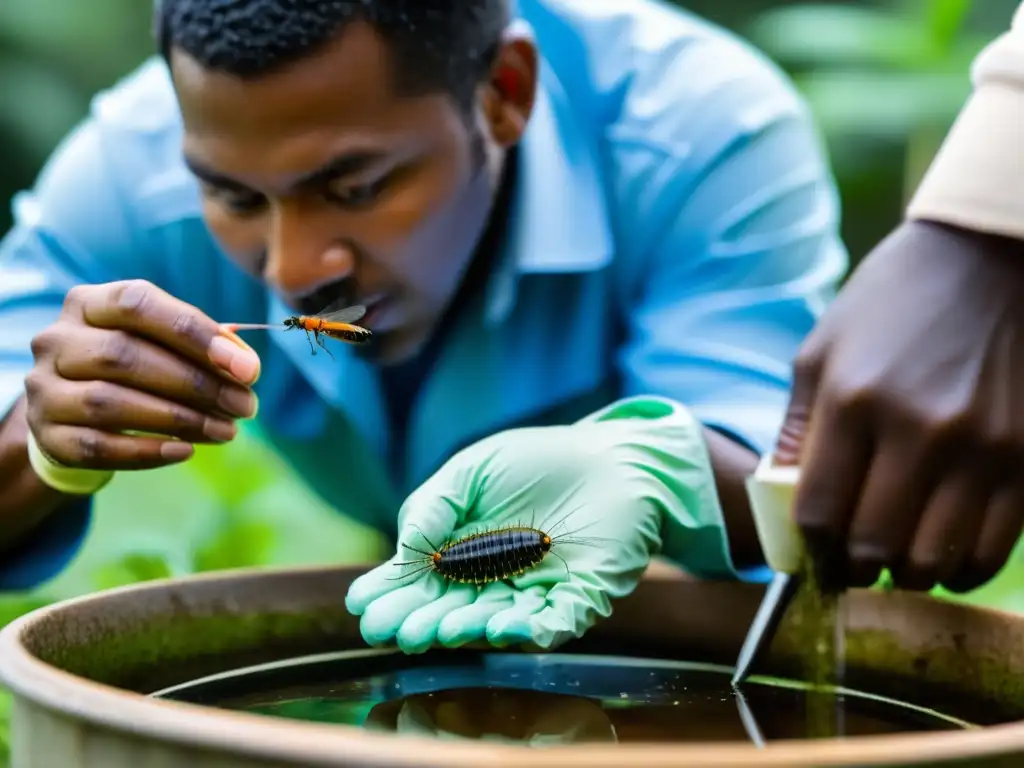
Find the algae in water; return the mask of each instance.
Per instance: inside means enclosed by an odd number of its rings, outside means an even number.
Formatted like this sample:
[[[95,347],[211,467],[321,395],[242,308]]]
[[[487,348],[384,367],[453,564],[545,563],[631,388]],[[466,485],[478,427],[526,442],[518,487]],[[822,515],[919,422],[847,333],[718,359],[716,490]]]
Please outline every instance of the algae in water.
[[[813,564],[808,560],[803,565],[798,589],[793,606],[793,623],[802,656],[803,677],[812,686],[806,699],[807,738],[833,738],[842,735],[842,704],[834,691],[840,683],[843,648],[843,628],[840,619],[840,593],[820,590]]]

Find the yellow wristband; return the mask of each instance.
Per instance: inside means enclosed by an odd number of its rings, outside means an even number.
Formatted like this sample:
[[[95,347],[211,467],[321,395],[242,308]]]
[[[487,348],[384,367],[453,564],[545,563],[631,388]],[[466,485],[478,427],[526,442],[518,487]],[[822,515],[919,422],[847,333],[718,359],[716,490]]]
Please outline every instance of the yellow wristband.
[[[56,490],[71,495],[91,495],[103,488],[113,478],[114,472],[107,470],[94,470],[68,467],[58,463],[46,455],[38,445],[32,432],[29,429],[27,443],[28,455],[31,466],[42,482]]]

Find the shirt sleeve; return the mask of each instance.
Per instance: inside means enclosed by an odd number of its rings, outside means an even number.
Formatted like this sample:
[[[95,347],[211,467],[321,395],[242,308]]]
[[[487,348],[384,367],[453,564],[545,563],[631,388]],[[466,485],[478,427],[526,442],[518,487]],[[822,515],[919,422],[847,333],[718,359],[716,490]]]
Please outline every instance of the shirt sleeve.
[[[792,363],[799,348],[834,294],[848,263],[838,232],[838,197],[819,136],[807,107],[784,76],[770,64],[748,51],[726,57],[711,45],[675,58],[676,65],[667,75],[694,80],[693,72],[712,73],[711,84],[695,92],[684,80],[678,84],[679,103],[643,129],[646,136],[674,137],[661,147],[628,145],[618,163],[629,163],[631,195],[626,198],[627,237],[638,251],[633,274],[618,282],[630,293],[623,297],[627,327],[621,362],[626,394],[655,393],[687,405],[702,422],[761,452],[772,449],[788,403]]]
[[[23,392],[24,378],[32,366],[31,338],[56,320],[68,290],[76,284],[109,281],[118,262],[136,256],[125,204],[119,197],[100,128],[94,121],[87,121],[70,134],[47,162],[33,189],[18,194],[13,200],[14,226],[0,242],[0,414],[7,414]],[[60,572],[78,551],[87,530],[91,513],[91,500],[85,499],[56,513],[14,552],[0,557],[0,592],[33,588]]]
[[[1010,30],[988,45],[975,59],[971,73],[973,91],[916,191],[908,207],[908,218],[937,221],[972,230],[1024,240],[1024,74],[1024,3],[1015,12]]]

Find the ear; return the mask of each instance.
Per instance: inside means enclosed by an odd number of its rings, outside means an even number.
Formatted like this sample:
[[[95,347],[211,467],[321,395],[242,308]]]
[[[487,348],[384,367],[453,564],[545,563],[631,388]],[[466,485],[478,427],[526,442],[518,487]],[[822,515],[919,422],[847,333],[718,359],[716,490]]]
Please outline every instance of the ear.
[[[536,46],[529,37],[518,33],[513,33],[506,36],[500,48],[483,95],[484,116],[494,140],[505,150],[520,141],[530,117],[535,101],[538,82],[539,58]]]

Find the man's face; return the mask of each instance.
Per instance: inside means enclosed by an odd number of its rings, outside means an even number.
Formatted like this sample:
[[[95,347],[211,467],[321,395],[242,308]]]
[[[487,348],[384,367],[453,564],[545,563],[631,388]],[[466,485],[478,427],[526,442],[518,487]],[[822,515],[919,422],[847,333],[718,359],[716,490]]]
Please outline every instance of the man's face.
[[[172,73],[185,127],[184,152],[187,163],[201,183],[206,223],[226,252],[241,266],[264,281],[298,311],[312,314],[339,299],[368,306],[361,323],[375,332],[375,356],[383,362],[398,362],[415,353],[424,343],[452,298],[490,214],[503,150],[519,139],[532,101],[533,80],[528,85],[530,98],[510,99],[482,84],[476,118],[468,120],[444,94],[402,98],[394,93],[390,50],[368,25],[354,23],[326,49],[270,76],[245,81],[207,69],[179,50],[171,54]],[[521,57],[525,49],[520,46],[504,54]]]

